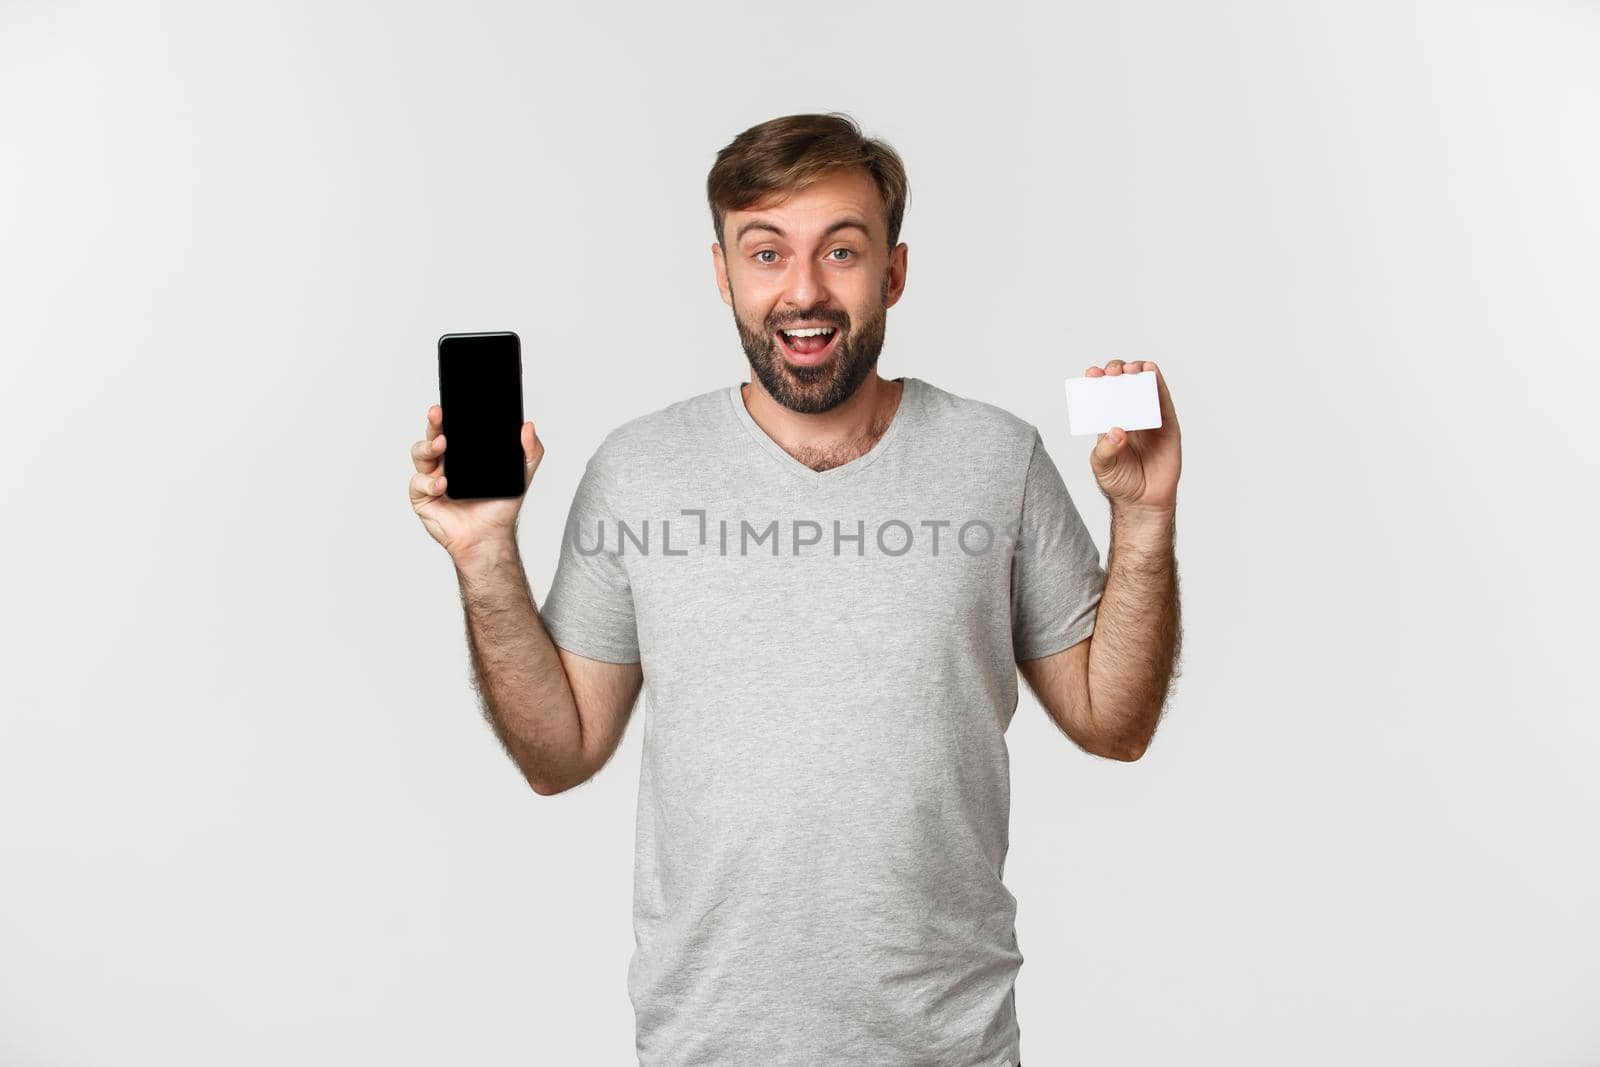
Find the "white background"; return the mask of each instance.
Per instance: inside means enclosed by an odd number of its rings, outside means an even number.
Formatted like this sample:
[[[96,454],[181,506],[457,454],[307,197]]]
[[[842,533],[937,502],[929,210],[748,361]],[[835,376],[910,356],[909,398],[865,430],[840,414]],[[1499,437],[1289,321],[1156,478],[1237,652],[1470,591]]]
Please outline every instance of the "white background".
[[[747,126],[785,113],[844,110],[901,151],[911,175],[908,290],[891,314],[881,368],[1001,405],[1039,425],[1104,553],[1108,514],[1086,462],[1091,439],[1068,437],[1061,380],[1114,357],[1156,359],[1168,378],[1185,436],[1178,539],[1185,633],[1183,669],[1155,744],[1137,764],[1107,762],[1075,750],[1026,695],[1013,727],[1013,843],[1005,877],[1020,901],[1018,1007],[1028,1065],[1592,1065],[1600,1062],[1599,730],[1588,662],[1595,636],[1597,259],[1600,12],[1593,4],[1122,4],[933,8],[913,3],[600,7],[7,3],[0,7],[0,299],[4,713],[0,726],[0,1061],[8,1065],[619,1064],[633,1061],[633,1016],[625,993],[640,718],[597,780],[553,799],[530,792],[478,717],[453,570],[407,505],[408,451],[435,396],[434,338],[446,331],[515,329],[524,337],[527,408],[549,450],[521,519],[531,585],[542,600],[572,488],[603,433],[626,419],[749,374],[712,272],[704,178],[717,150]]]

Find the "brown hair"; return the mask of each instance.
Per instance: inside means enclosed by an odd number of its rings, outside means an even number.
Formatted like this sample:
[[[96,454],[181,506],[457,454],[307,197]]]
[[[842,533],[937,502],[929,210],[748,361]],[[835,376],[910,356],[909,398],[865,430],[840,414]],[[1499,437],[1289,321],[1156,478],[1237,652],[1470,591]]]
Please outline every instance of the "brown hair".
[[[776,193],[788,193],[800,190],[836,168],[863,166],[877,184],[883,203],[889,249],[896,247],[910,189],[901,157],[886,142],[864,137],[855,120],[842,112],[799,114],[772,119],[745,130],[718,153],[707,179],[707,193],[717,240],[722,245],[724,217],[728,211],[744,210]]]

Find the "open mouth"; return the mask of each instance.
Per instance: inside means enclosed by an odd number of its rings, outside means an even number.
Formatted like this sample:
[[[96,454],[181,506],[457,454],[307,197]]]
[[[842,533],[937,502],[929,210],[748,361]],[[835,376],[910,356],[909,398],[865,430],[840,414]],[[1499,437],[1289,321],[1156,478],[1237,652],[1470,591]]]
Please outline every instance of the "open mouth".
[[[787,358],[794,363],[807,366],[819,364],[829,358],[841,332],[835,327],[804,328],[793,331],[779,330],[777,336]]]

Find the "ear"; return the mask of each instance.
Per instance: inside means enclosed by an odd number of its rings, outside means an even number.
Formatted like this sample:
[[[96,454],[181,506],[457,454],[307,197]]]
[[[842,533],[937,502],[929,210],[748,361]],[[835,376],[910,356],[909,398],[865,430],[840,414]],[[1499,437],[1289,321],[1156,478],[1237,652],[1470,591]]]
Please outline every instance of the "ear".
[[[720,242],[713,242],[711,248],[715,275],[720,295],[725,304],[732,306],[732,302],[725,259]]]
[[[888,271],[889,290],[885,302],[886,308],[896,304],[903,293],[906,284],[908,249],[907,243],[901,242],[891,253]]]

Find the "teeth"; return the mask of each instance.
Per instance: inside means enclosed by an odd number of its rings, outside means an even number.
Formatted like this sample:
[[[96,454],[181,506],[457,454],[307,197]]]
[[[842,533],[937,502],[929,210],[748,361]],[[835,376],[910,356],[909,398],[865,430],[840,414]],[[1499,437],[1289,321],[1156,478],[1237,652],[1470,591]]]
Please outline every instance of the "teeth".
[[[780,331],[791,337],[827,336],[834,332],[834,328],[830,327],[817,327]]]

